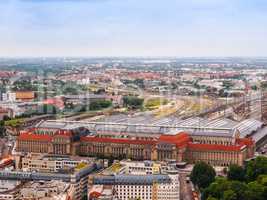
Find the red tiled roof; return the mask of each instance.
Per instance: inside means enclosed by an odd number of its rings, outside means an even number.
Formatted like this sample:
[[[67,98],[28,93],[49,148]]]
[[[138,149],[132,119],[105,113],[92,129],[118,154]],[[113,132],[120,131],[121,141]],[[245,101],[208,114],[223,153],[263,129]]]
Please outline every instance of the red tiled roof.
[[[253,142],[252,138],[237,138],[236,141],[236,143],[240,145],[253,146],[254,144],[254,140]]]
[[[190,140],[190,138],[188,134],[184,132],[180,132],[182,133],[179,133],[175,135],[168,135],[164,134],[159,137],[159,142],[164,142],[172,144],[176,144],[177,148],[178,147],[186,146]]]
[[[33,140],[42,141],[46,141],[50,142],[52,141],[52,137],[48,135],[40,135],[29,133],[21,133],[18,137],[17,139],[20,140]]]
[[[92,137],[91,136],[89,137],[81,137],[81,141],[90,142],[96,142],[109,143],[113,143],[130,144],[137,144],[144,145],[149,144],[151,145],[156,143],[156,141],[146,140],[139,140],[125,139],[109,138]]]
[[[4,71],[0,71],[0,77],[3,78],[9,78],[14,76],[15,74],[15,72]]]
[[[43,101],[43,104],[52,105],[53,105],[61,109],[65,108],[64,107],[64,101],[60,98],[49,98],[51,99],[47,99]]]
[[[195,144],[190,142],[188,145],[188,148],[192,150],[202,150],[206,151],[204,150],[211,151],[241,151],[239,150],[243,147],[240,145],[224,145],[208,144]]]
[[[72,137],[72,132],[67,130],[59,130],[57,131],[56,131],[55,135],[66,136],[70,137],[71,135]]]
[[[96,191],[94,191],[90,193],[90,198],[99,198],[101,195],[102,194]]]

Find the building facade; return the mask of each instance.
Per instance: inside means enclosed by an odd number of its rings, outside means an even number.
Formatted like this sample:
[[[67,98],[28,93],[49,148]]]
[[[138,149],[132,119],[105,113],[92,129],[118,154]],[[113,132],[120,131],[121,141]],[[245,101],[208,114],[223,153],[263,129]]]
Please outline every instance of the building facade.
[[[214,137],[191,137],[188,133],[182,132],[175,134],[163,134],[156,138],[154,137],[145,137],[141,138],[133,137],[120,138],[116,137],[99,135],[85,135],[86,131],[80,127],[79,129],[69,130],[44,130],[36,129],[21,133],[17,138],[16,146],[16,150],[20,152],[48,153],[52,154],[63,155],[97,156],[101,157],[110,158],[118,158],[120,159],[127,158],[135,160],[162,160],[171,159],[180,162],[187,161],[185,162],[194,163],[198,161],[204,161],[213,165],[223,166],[227,166],[231,164],[235,164],[242,165],[245,160],[254,156],[255,148],[254,142],[249,138],[239,138],[239,134],[234,134],[234,136],[230,138]]]
[[[71,185],[71,189],[73,198],[69,199],[70,200],[81,200],[87,196],[88,192],[88,176],[96,170],[98,170],[102,167],[96,163],[91,163],[91,164],[80,166],[78,166],[73,170],[58,172],[44,172],[28,171],[26,172],[21,170],[17,171],[0,171],[0,179],[3,180],[10,180],[14,181],[14,180],[23,182],[32,181],[63,181],[64,183],[68,183]],[[0,195],[3,194],[7,194],[7,191],[13,192],[13,190],[5,190],[2,194],[1,191],[1,187],[0,190]],[[10,193],[14,196],[14,193]],[[21,198],[17,199],[21,200]]]
[[[92,183],[94,185],[101,185],[105,186],[109,185],[113,187],[114,199],[122,200],[137,199],[150,200],[155,199],[159,200],[172,199],[179,200],[180,198],[179,182],[179,178],[178,174],[171,174],[161,175],[163,174],[155,175],[128,175],[122,174],[124,175],[106,176],[97,176],[93,178]],[[95,197],[96,193],[92,190],[89,194],[89,199],[99,199]],[[98,194],[99,198],[102,194]]]
[[[21,165],[22,166],[18,167],[25,171],[29,171],[50,172],[57,172],[61,170],[65,170],[69,169],[74,168],[80,164],[89,164],[96,161],[94,160],[96,159],[87,159],[83,157],[71,156],[60,156],[54,155],[34,154],[29,154],[25,156],[20,156],[20,161]]]

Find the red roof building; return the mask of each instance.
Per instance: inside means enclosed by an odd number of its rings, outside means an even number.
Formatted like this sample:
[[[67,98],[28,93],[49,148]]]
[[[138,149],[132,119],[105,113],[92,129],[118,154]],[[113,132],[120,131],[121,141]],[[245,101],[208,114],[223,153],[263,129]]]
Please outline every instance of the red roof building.
[[[40,135],[29,133],[23,133],[19,135],[17,139],[23,141],[41,141],[50,142],[52,141],[52,137],[49,135]]]
[[[51,99],[47,99],[43,101],[43,104],[48,105],[52,105],[60,109],[64,109],[65,105],[64,104],[64,100],[63,102],[62,98],[49,98]]]
[[[128,138],[103,137],[96,136],[84,136],[70,130],[58,130],[50,134],[48,134],[34,130],[35,133],[27,132],[22,132],[17,138],[17,151],[35,152],[38,153],[43,152],[55,154],[68,154],[90,156],[95,156],[97,155],[107,157],[130,158],[140,160],[161,160],[170,159],[177,160],[177,162],[186,161],[192,163],[202,160],[211,164],[225,166],[232,164],[242,165],[245,159],[253,157],[255,150],[255,143],[249,138],[236,138],[235,143],[228,145],[221,144],[195,143],[188,133],[183,132],[173,135],[162,134],[162,135],[156,139]]]
[[[180,134],[172,135],[166,135],[164,134],[160,136],[158,141],[161,142],[163,142],[171,144],[175,144],[177,148],[178,147],[184,147],[188,145],[189,141],[191,141],[191,140],[188,134],[186,133],[178,133]]]
[[[145,145],[152,145],[156,144],[157,141],[147,140],[142,140],[130,139],[126,139],[110,138],[105,138],[90,136],[92,137],[81,137],[81,141],[86,142],[94,142],[103,143],[107,143],[112,144],[110,143],[124,144],[128,144]]]

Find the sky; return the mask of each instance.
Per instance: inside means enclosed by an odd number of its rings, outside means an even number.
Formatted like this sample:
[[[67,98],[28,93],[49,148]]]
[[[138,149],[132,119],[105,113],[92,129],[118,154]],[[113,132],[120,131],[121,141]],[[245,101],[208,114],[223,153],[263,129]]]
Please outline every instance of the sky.
[[[267,0],[261,0],[0,0],[0,57],[15,57],[72,56],[86,56],[90,57],[99,56],[165,56],[188,57],[209,57],[240,56],[267,57]]]

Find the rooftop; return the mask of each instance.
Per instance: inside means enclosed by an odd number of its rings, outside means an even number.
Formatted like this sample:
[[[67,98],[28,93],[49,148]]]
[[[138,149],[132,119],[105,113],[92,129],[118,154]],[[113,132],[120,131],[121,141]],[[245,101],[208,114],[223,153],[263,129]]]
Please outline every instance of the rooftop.
[[[159,137],[159,142],[163,142],[172,144],[176,144],[177,148],[178,147],[186,146],[190,140],[190,138],[188,134],[184,132],[180,132],[182,133],[179,133],[175,135],[170,135],[164,134]]]
[[[47,160],[52,161],[64,161],[64,160],[69,161],[73,161],[90,162],[94,162],[95,160],[95,158],[85,157],[76,156],[62,155],[43,154],[35,153],[30,153],[26,155],[26,158],[33,159]]]
[[[192,150],[198,150],[202,151],[200,150],[207,151],[205,150],[214,151],[240,151],[243,146],[244,145],[223,145],[207,144],[201,144],[193,143],[189,143],[188,146],[189,149]]]
[[[81,125],[77,124],[72,124],[61,121],[60,122],[58,121],[44,121],[40,122],[37,126],[36,124],[36,128],[41,128],[54,129],[58,129],[71,130],[76,129],[82,127]]]
[[[51,181],[34,181],[28,182],[20,189],[20,193],[22,194],[24,198],[37,198],[41,200],[50,199],[66,199],[68,192],[68,191],[70,188],[70,184],[62,181],[56,180],[58,181],[53,180]]]
[[[14,190],[21,185],[21,182],[16,180],[0,180],[0,194],[2,193],[6,194],[8,191],[12,191]]]
[[[92,136],[88,136],[86,137],[81,137],[81,141],[94,142],[110,143],[114,143],[129,144],[137,144],[148,145],[152,145],[156,143],[156,141],[152,140],[141,140],[137,139],[139,140],[133,139],[125,139],[109,138],[103,138]]]
[[[113,176],[98,176],[94,177],[93,182],[94,184],[99,185],[99,184],[102,185],[151,185],[156,182],[159,183],[169,183],[171,182],[171,178],[167,175],[145,175],[147,176],[139,175],[117,175]]]
[[[23,140],[35,140],[47,142],[51,142],[52,141],[52,137],[48,135],[41,135],[29,133],[21,133],[18,137],[18,139]]]

